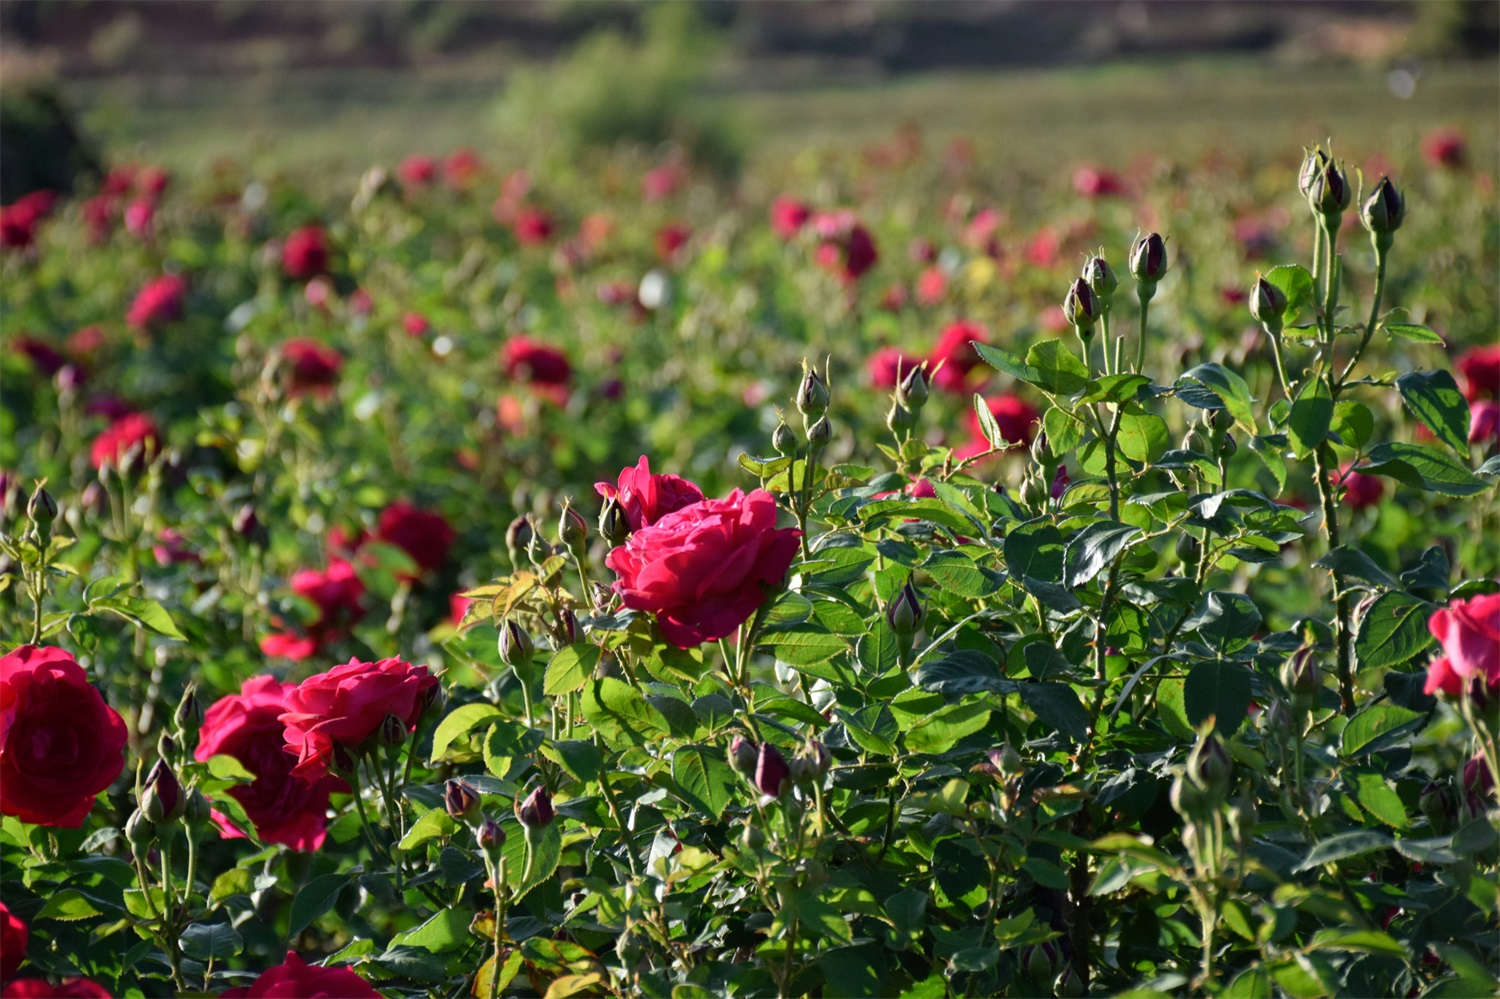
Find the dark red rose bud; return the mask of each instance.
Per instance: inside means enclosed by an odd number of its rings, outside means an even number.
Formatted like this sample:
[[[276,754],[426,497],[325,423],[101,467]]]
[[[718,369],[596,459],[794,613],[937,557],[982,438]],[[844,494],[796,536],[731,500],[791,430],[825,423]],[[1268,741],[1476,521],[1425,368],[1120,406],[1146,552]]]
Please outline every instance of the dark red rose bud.
[[[500,631],[498,643],[498,650],[501,661],[513,669],[530,667],[534,654],[534,644],[528,633],[513,619],[507,619]]]
[[[26,510],[29,519],[44,538],[50,535],[51,527],[58,514],[58,504],[40,482],[36,487],[28,502]]]
[[[1298,184],[1299,190],[1305,197],[1308,193],[1314,180],[1329,162],[1329,158],[1321,147],[1316,147],[1308,153],[1300,169]]]
[[[1436,830],[1445,831],[1457,816],[1458,805],[1457,796],[1448,782],[1429,781],[1423,786],[1419,799],[1419,808]]]
[[[1085,264],[1081,276],[1101,302],[1107,302],[1118,287],[1118,282],[1107,262],[1102,256],[1094,256]]]
[[[1326,216],[1337,216],[1349,205],[1351,192],[1347,181],[1335,162],[1330,159],[1314,174],[1306,192],[1307,199],[1313,210]]]
[[[564,502],[559,521],[558,532],[560,542],[564,545],[573,548],[583,544],[587,536],[587,525],[568,500]]]
[[[529,550],[534,534],[534,529],[528,515],[521,515],[513,520],[506,531],[505,540],[507,549],[513,564],[519,566],[521,559],[521,554]]]
[[[607,496],[604,501],[598,523],[599,532],[605,541],[612,546],[618,546],[624,543],[630,532],[628,515],[615,496]]]
[[[806,436],[810,447],[820,448],[826,445],[831,438],[831,425],[826,416],[821,416],[808,427]]]
[[[919,365],[907,372],[898,385],[895,399],[914,414],[919,413],[930,395],[924,368]]]
[[[1189,776],[1198,788],[1220,799],[1228,790],[1232,772],[1232,763],[1221,742],[1214,734],[1210,733],[1200,738],[1189,755],[1187,767]]]
[[[902,588],[886,607],[886,619],[893,632],[900,636],[908,636],[913,634],[919,629],[925,614],[920,594],[909,578]]]
[[[829,405],[829,393],[825,383],[815,370],[807,367],[795,398],[796,405],[800,413],[809,420],[814,420],[823,415]]]
[[[527,829],[538,829],[548,825],[555,819],[555,812],[550,794],[545,787],[539,785],[531,790],[525,799],[517,799],[514,809],[518,821]]]
[[[1274,335],[1279,334],[1283,324],[1283,315],[1287,301],[1281,290],[1258,275],[1249,295],[1248,302],[1250,314]]]
[[[1318,662],[1315,648],[1304,646],[1295,651],[1282,666],[1280,676],[1283,686],[1294,695],[1314,695],[1323,687],[1323,672]]]
[[[728,762],[735,771],[748,780],[753,780],[759,754],[758,748],[756,744],[742,735],[735,735],[731,741],[728,751]]]
[[[563,644],[572,644],[578,641],[580,632],[576,614],[570,608],[563,608],[558,615],[558,631]]]
[[[775,746],[767,742],[760,746],[756,764],[754,782],[757,789],[763,794],[770,797],[779,797],[785,792],[790,776],[790,769],[786,760]]]
[[[1093,325],[1103,312],[1093,291],[1085,280],[1079,277],[1071,285],[1066,295],[1062,306],[1064,315],[1070,324],[1086,337],[1091,335]]]
[[[193,735],[198,731],[204,721],[205,713],[201,702],[197,696],[196,684],[189,684],[181,698],[174,713],[174,724],[178,730],[187,735]]]
[[[153,766],[142,786],[140,810],[151,823],[159,823],[177,818],[182,812],[184,801],[181,787],[175,775],[163,760],[158,760]]]
[[[455,820],[464,821],[471,821],[479,816],[481,804],[480,797],[472,785],[459,777],[444,782],[444,806],[448,815]]]
[[[1163,278],[1168,269],[1168,264],[1164,240],[1158,233],[1152,232],[1137,239],[1132,247],[1129,262],[1132,275],[1138,283],[1153,286]]]
[[[486,818],[479,826],[476,831],[476,841],[480,849],[493,856],[497,854],[503,846],[506,838],[503,829],[499,823],[491,818]]]
[[[791,456],[796,450],[798,445],[794,431],[784,422],[779,422],[772,434],[772,444],[777,453],[784,456]]]
[[[379,731],[379,737],[382,743],[388,746],[399,746],[405,743],[410,733],[407,724],[403,718],[393,714],[387,714],[382,722]]]
[[[1372,193],[1361,207],[1361,219],[1367,230],[1378,236],[1391,234],[1399,228],[1404,220],[1405,206],[1404,198],[1388,177],[1382,177]]]

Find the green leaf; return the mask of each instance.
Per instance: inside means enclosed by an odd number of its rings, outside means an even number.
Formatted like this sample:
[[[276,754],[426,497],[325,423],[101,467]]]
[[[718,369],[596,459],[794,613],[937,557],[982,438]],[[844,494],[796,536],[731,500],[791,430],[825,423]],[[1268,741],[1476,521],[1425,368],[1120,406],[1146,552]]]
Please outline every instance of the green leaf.
[[[608,741],[617,742],[622,739],[639,744],[644,744],[669,729],[664,718],[633,688],[623,681],[613,677],[606,677],[585,685],[581,699],[584,716]]]
[[[1053,393],[1070,394],[1084,388],[1088,382],[1088,370],[1084,363],[1067,344],[1054,338],[1033,344],[1026,354],[1026,364],[1041,374],[1041,381],[1034,383]]]
[[[1267,282],[1282,292],[1286,299],[1286,304],[1282,312],[1283,322],[1288,325],[1294,322],[1302,310],[1314,301],[1315,285],[1311,274],[1303,266],[1295,264],[1283,264],[1273,268],[1263,276]]]
[[[424,813],[412,824],[396,847],[402,851],[411,851],[431,840],[451,835],[457,828],[456,822],[441,808],[433,808]]]
[[[1417,712],[1391,704],[1377,704],[1362,710],[1353,717],[1344,728],[1341,737],[1341,753],[1345,756],[1354,756],[1381,739],[1417,722],[1426,716]]]
[[[959,551],[935,551],[919,568],[929,574],[940,587],[963,597],[972,599],[985,596],[997,589],[997,584],[982,572],[974,560]]]
[[[962,739],[985,728],[990,719],[990,709],[981,702],[968,701],[947,706],[927,716],[906,730],[906,746],[912,752],[937,754],[949,751]]]
[[[186,640],[165,608],[157,601],[125,595],[116,594],[97,601],[91,606],[91,610],[100,609],[111,612],[139,627],[143,627],[166,637],[182,641]]]
[[[315,920],[333,908],[340,894],[353,881],[352,874],[336,873],[314,877],[298,891],[290,906],[288,938],[294,938]]]
[[[504,718],[503,712],[495,706],[487,703],[468,703],[460,706],[445,716],[434,731],[430,761],[436,763],[442,758],[452,743],[479,726]]]
[[[65,921],[80,920],[100,915],[101,911],[79,890],[71,888],[65,888],[50,894],[46,903],[32,919],[55,919]]]
[[[1187,720],[1195,729],[1212,716],[1215,720],[1215,731],[1226,738],[1235,731],[1245,719],[1252,696],[1250,673],[1242,666],[1223,660],[1208,660],[1195,665],[1186,678],[1184,689],[1184,704]]]
[[[1468,457],[1469,406],[1450,373],[1444,370],[1408,372],[1397,378],[1396,385],[1407,408],[1438,438],[1464,458]]]
[[[1086,429],[1084,422],[1059,406],[1052,406],[1044,413],[1043,426],[1049,446],[1057,454],[1065,454],[1078,446],[1082,439]]]
[[[916,683],[924,689],[933,690],[952,697],[982,691],[1008,693],[1016,691],[1022,685],[1002,677],[997,663],[988,656],[974,650],[962,649],[937,659],[923,662],[916,671]]]
[[[1016,526],[1006,535],[1003,552],[1006,564],[1013,576],[1051,582],[1062,581],[1064,540],[1058,529],[1045,519],[1039,519]]]
[[[1170,436],[1166,422],[1160,416],[1150,413],[1125,413],[1121,415],[1117,442],[1121,452],[1126,458],[1136,462],[1153,463],[1164,454],[1170,445]]]
[[[1253,400],[1248,385],[1242,377],[1219,364],[1212,362],[1198,365],[1183,374],[1175,385],[1180,386],[1185,382],[1199,384],[1211,392],[1247,432],[1254,433],[1256,428],[1252,407]]]
[[[585,783],[590,783],[597,778],[603,763],[602,755],[597,746],[590,740],[547,740],[540,745],[539,751],[549,759],[561,766],[572,776]]]
[[[1326,440],[1333,415],[1333,404],[1326,384],[1321,379],[1315,378],[1304,385],[1291,407],[1287,430],[1295,455],[1303,459]]]
[[[691,805],[716,822],[734,798],[734,789],[741,781],[719,752],[696,746],[689,746],[678,750],[672,756],[672,777]]]
[[[1380,774],[1367,772],[1358,774],[1355,778],[1354,796],[1361,806],[1381,822],[1398,829],[1406,828],[1408,819],[1402,801],[1397,793]]]
[[[1434,608],[1431,604],[1399,591],[1382,594],[1370,607],[1361,622],[1353,645],[1360,670],[1399,665],[1409,661],[1432,645],[1433,639],[1427,627],[1427,620]]]
[[[532,865],[528,877],[525,865],[526,835],[519,823],[506,820],[504,828],[507,838],[502,850],[505,881],[512,886],[514,901],[519,901],[532,890],[553,876],[559,864],[562,850],[560,820],[534,831]]]
[[[1294,870],[1300,872],[1313,869],[1323,864],[1378,850],[1388,849],[1394,845],[1394,840],[1387,834],[1373,830],[1354,830],[1319,841],[1309,852],[1306,857]]]
[[[1089,725],[1089,715],[1072,687],[1062,683],[1050,682],[1020,684],[1020,692],[1024,701],[1035,713],[1040,722],[1063,733],[1080,742],[1087,738]]]
[[[974,393],[971,402],[972,407],[982,432],[990,447],[996,450],[1004,450],[1010,447],[1011,443],[1005,437],[984,396],[979,393]]]
[[[1375,444],[1368,452],[1368,462],[1358,468],[1361,472],[1385,475],[1426,491],[1452,496],[1466,496],[1486,490],[1490,486],[1465,466],[1458,463],[1444,453],[1425,446],[1400,442]]]
[[[845,915],[828,903],[824,901],[811,888],[799,888],[787,896],[802,925],[802,931],[815,939],[847,944],[852,942],[853,936]]]
[[[242,936],[227,922],[192,924],[183,930],[179,939],[179,946],[186,955],[197,960],[220,960],[238,954],[244,947]]]
[[[473,913],[466,907],[450,907],[439,911],[420,925],[396,935],[391,942],[392,946],[411,946],[439,953],[465,945],[470,942],[469,924]]]
[[[601,657],[602,650],[597,646],[590,644],[575,644],[562,647],[551,657],[545,671],[543,691],[546,696],[561,696],[581,689],[596,667]]]
[[[1043,375],[1039,370],[1008,351],[998,347],[976,341],[971,341],[972,345],[982,360],[997,370],[1023,381],[1036,385],[1043,385]]]
[[[1114,521],[1102,520],[1091,524],[1066,544],[1064,555],[1064,585],[1070,588],[1083,586],[1106,568],[1142,534],[1139,528]]]
[[[1330,428],[1348,448],[1362,449],[1371,440],[1374,428],[1374,418],[1369,408],[1362,403],[1351,400],[1341,400],[1335,404]]]
[[[1390,336],[1414,342],[1440,345],[1444,343],[1443,338],[1437,333],[1424,325],[1403,323],[1389,324],[1381,324],[1381,328]]]

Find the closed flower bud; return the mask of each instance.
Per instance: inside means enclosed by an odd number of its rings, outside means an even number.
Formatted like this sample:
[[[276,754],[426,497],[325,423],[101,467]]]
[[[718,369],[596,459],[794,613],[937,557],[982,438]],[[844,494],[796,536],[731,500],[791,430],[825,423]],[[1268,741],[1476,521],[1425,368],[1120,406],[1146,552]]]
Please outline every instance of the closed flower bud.
[[[206,797],[196,788],[187,793],[183,816],[186,821],[192,824],[200,824],[208,821],[211,816],[211,809]]]
[[[174,725],[185,734],[191,735],[197,732],[204,719],[204,710],[196,692],[196,684],[189,684],[181,698],[174,713]]]
[[[888,428],[897,438],[904,438],[911,430],[915,422],[912,412],[898,399],[894,399],[887,415],[886,424]]]
[[[1030,946],[1023,950],[1020,957],[1021,967],[1025,975],[1035,983],[1044,984],[1051,983],[1058,971],[1058,951],[1052,943],[1048,942]]]
[[[505,541],[507,549],[513,564],[519,565],[521,555],[529,550],[534,534],[534,529],[529,516],[521,515],[514,519],[508,527],[505,536]]]
[[[1458,806],[1457,796],[1448,782],[1430,781],[1423,786],[1419,799],[1419,809],[1433,827],[1440,831],[1445,831],[1452,823],[1457,816]]]
[[[534,645],[529,635],[521,625],[512,618],[508,618],[501,627],[498,642],[498,651],[501,662],[513,669],[530,667],[534,653]]]
[[[1058,975],[1053,984],[1053,994],[1061,999],[1070,999],[1085,995],[1085,989],[1083,981],[1071,964],[1067,964]]]
[[[1286,660],[1281,669],[1280,676],[1283,686],[1294,695],[1311,695],[1317,693],[1323,686],[1323,672],[1317,661],[1316,649],[1305,646],[1298,649]]]
[[[475,831],[477,844],[481,850],[492,857],[498,855],[505,842],[505,834],[500,824],[492,818],[485,818]],[[496,890],[500,889],[501,885],[495,885]]]
[[[797,450],[797,443],[795,433],[783,420],[777,425],[772,435],[772,444],[777,453],[783,456],[789,456]]]
[[[920,594],[909,578],[903,586],[887,605],[886,612],[886,620],[892,631],[899,636],[909,636],[915,633],[921,626],[925,613]]]
[[[897,387],[896,396],[897,400],[914,414],[920,412],[929,396],[929,390],[924,368],[920,364],[910,370],[902,379]]]
[[[1133,245],[1129,261],[1131,274],[1137,282],[1153,286],[1163,278],[1168,269],[1168,264],[1164,240],[1158,233],[1153,232],[1138,238]]]
[[[831,766],[832,759],[829,751],[823,743],[813,736],[809,736],[806,742],[803,754],[799,757],[803,762],[804,779],[817,779],[826,775]]]
[[[457,821],[472,821],[480,815],[481,802],[478,794],[471,784],[460,778],[453,778],[444,783],[444,807],[449,817]]]
[[[1085,264],[1081,277],[1089,286],[1099,300],[1107,305],[1108,301],[1118,287],[1118,282],[1107,262],[1102,256],[1094,256]]]
[[[155,839],[155,832],[153,824],[145,815],[139,807],[129,816],[124,829],[125,837],[132,847],[134,852],[139,853],[143,852]]]
[[[1232,764],[1219,739],[1210,732],[1200,738],[1189,755],[1187,766],[1189,776],[1199,788],[1212,795],[1216,801],[1221,799],[1228,789],[1232,772]]]
[[[1404,218],[1405,207],[1404,198],[1388,177],[1382,177],[1371,194],[1361,206],[1361,219],[1367,230],[1378,236],[1391,234],[1400,227]]]
[[[58,514],[58,504],[42,484],[38,484],[28,502],[26,510],[28,517],[44,539],[50,535],[51,527]]]
[[[1313,210],[1326,216],[1337,216],[1349,205],[1351,193],[1347,180],[1334,161],[1330,160],[1313,176],[1306,193],[1307,199]]]
[[[806,368],[795,399],[798,410],[807,420],[813,420],[821,416],[826,412],[829,401],[829,393],[825,383],[815,370]]]
[[[760,746],[755,770],[754,785],[764,795],[778,798],[785,792],[790,776],[790,769],[785,759],[775,746],[767,742]]]
[[[519,822],[528,829],[542,828],[550,824],[555,819],[555,812],[550,794],[545,787],[538,785],[523,799],[517,799],[514,808],[515,814]]]
[[[562,544],[570,548],[576,548],[584,542],[587,536],[587,525],[568,500],[564,502],[559,521],[558,530],[559,538]]]
[[[1300,192],[1306,197],[1311,187],[1313,181],[1328,163],[1330,159],[1321,147],[1316,147],[1308,153],[1304,160],[1299,173],[1298,187]]]
[[[1185,819],[1195,820],[1214,807],[1216,803],[1212,794],[1203,790],[1183,772],[1175,776],[1170,789],[1169,798],[1172,809]]]
[[[1023,480],[1019,495],[1019,499],[1022,506],[1029,510],[1040,509],[1049,497],[1049,490],[1046,484],[1040,476],[1034,473],[1029,475]]]
[[[600,535],[611,546],[623,545],[630,533],[630,526],[628,516],[615,497],[610,495],[604,501],[598,522]]]
[[[1283,314],[1287,304],[1286,296],[1279,288],[1258,275],[1256,281],[1249,294],[1248,302],[1250,314],[1265,327],[1273,335],[1279,334],[1283,325]]]
[[[807,430],[807,439],[810,446],[817,448],[826,445],[831,437],[831,426],[826,416],[820,416]]]
[[[727,754],[728,762],[733,770],[748,780],[753,780],[759,753],[757,745],[742,735],[735,735],[730,742]]]
[[[163,760],[158,760],[149,772],[143,785],[140,800],[140,810],[150,822],[157,823],[172,820],[181,815],[184,803],[182,789],[175,775]]]
[[[177,757],[177,744],[170,735],[164,732],[159,737],[156,747],[158,758],[164,760],[169,760]]]
[[[399,746],[405,743],[409,735],[408,726],[402,718],[394,714],[387,714],[383,720],[379,732],[379,736],[382,743],[388,746]]]
[[[1093,325],[1101,314],[1102,310],[1093,291],[1083,278],[1075,280],[1068,290],[1063,303],[1063,311],[1067,321],[1085,336],[1089,336]]]
[[[577,616],[570,608],[563,607],[558,615],[558,632],[563,644],[574,644],[579,638],[579,628]]]
[[[245,503],[236,512],[232,522],[232,528],[238,536],[255,545],[264,545],[266,538],[266,532],[257,515],[254,506]]]

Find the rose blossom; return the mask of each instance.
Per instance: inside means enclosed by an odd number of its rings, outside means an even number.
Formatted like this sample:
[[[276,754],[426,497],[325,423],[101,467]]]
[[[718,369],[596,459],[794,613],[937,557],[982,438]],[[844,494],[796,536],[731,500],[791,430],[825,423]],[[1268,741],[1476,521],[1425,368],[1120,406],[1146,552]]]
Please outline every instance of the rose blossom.
[[[27,925],[10,911],[3,901],[0,901],[0,981],[10,979],[24,959],[29,935]]]
[[[1462,134],[1451,128],[1439,128],[1431,131],[1424,137],[1421,144],[1423,153],[1430,165],[1453,168],[1462,167],[1466,160],[1466,143]]]
[[[503,361],[508,377],[527,383],[542,394],[560,404],[566,400],[572,371],[568,358],[563,352],[524,335],[518,335],[508,340],[504,348]]]
[[[147,283],[137,294],[127,314],[127,323],[142,332],[182,317],[183,301],[187,288],[186,281],[179,275],[165,275]]]
[[[1500,345],[1476,347],[1464,352],[1455,360],[1455,366],[1463,377],[1465,397],[1471,402],[1483,399],[1500,399]]]
[[[723,499],[707,500],[686,506],[633,533],[626,544],[611,550],[605,564],[620,576],[613,586],[628,608],[654,613],[665,639],[681,649],[729,635],[763,603],[770,589],[780,585],[796,553],[801,531],[776,528],[777,508],[772,494],[758,489],[746,495],[737,489]]]
[[[262,842],[282,844],[299,851],[315,851],[322,846],[326,833],[326,818],[330,794],[348,790],[343,781],[327,775],[308,780],[291,775],[295,760],[285,749],[284,727],[278,717],[287,710],[287,694],[294,688],[267,675],[245,680],[240,693],[222,697],[206,710],[194,758],[202,762],[222,753],[238,760],[256,779],[229,789],[225,792],[238,801]],[[224,814],[214,809],[211,813],[224,838],[240,838],[245,834]]]
[[[1429,630],[1442,646],[1449,670],[1461,680],[1481,676],[1489,686],[1500,686],[1500,592],[1458,600],[1433,612],[1428,621]]]
[[[399,501],[386,506],[379,516],[375,539],[392,545],[405,551],[417,565],[421,573],[431,573],[442,567],[457,533],[440,514],[423,510],[405,501]]]
[[[466,188],[481,170],[483,165],[476,151],[468,146],[453,152],[444,163],[444,179],[449,186],[458,189]]]
[[[809,205],[788,195],[781,195],[774,200],[770,210],[771,224],[774,231],[781,239],[786,240],[793,238],[812,216],[812,210]]]
[[[876,388],[887,389],[895,388],[901,378],[905,377],[910,371],[923,366],[925,362],[922,358],[906,353],[894,347],[887,346],[877,349],[866,361],[866,371],[872,386]]]
[[[615,497],[626,516],[632,530],[639,530],[656,522],[668,514],[703,500],[703,493],[695,483],[673,474],[651,474],[647,456],[642,455],[635,466],[622,469],[615,484],[601,481],[595,483],[596,494],[604,498]]]
[[[248,986],[230,989],[222,993],[222,999],[289,999],[293,997],[313,997],[321,999],[381,999],[380,994],[362,977],[350,969],[341,967],[322,967],[305,963],[295,952],[289,950],[283,963],[267,970]]]
[[[138,412],[130,412],[121,416],[95,438],[91,445],[90,454],[92,464],[96,469],[116,464],[135,447],[139,446],[143,455],[148,458],[155,454],[159,445],[159,430],[150,417]]]
[[[91,809],[97,794],[111,785],[123,769],[127,729],[119,714],[110,708],[71,655],[58,647],[24,645],[0,658],[0,812],[29,823],[72,828],[80,826]]]
[[[336,747],[353,752],[380,728],[388,716],[397,717],[408,732],[412,731],[438,681],[425,666],[414,666],[395,657],[371,663],[354,660],[308,678],[287,694],[287,711],[280,715],[288,751],[297,755],[293,775],[310,778],[323,774],[334,761]]]
[[[431,185],[436,179],[438,170],[437,162],[434,158],[423,155],[412,155],[403,160],[398,168],[398,174],[403,184],[409,187],[423,187]]]
[[[350,562],[335,558],[325,571],[305,569],[294,574],[290,584],[294,593],[316,605],[319,614],[303,636],[291,631],[270,634],[260,641],[261,652],[269,656],[280,656],[297,661],[310,657],[324,645],[335,640],[344,633],[349,622],[357,619],[365,612],[361,602],[365,590]]]
[[[25,978],[6,982],[0,990],[0,999],[113,999],[108,990],[92,980],[79,977],[54,985],[42,978]]]
[[[402,324],[403,328],[407,335],[413,338],[421,338],[427,335],[431,330],[431,324],[425,316],[417,312],[408,312],[403,315]]]
[[[1331,477],[1336,488],[1341,487],[1345,490],[1343,502],[1353,509],[1363,509],[1378,504],[1384,493],[1384,484],[1379,477],[1364,474],[1355,470],[1351,464],[1346,464],[1336,473],[1332,473]]]
[[[949,324],[942,332],[929,359],[929,368],[934,385],[942,390],[959,394],[966,394],[970,391],[969,376],[982,363],[971,341],[987,342],[987,332],[983,325],[969,321],[960,321]]]
[[[281,254],[282,269],[287,276],[296,280],[306,280],[324,273],[328,269],[330,253],[326,232],[318,225],[308,225],[295,230],[287,236],[283,244]]]
[[[343,359],[341,354],[335,349],[308,338],[296,338],[282,343],[281,350],[282,356],[289,365],[288,392],[294,396],[312,392],[326,397],[337,383]]]
[[[1490,441],[1500,441],[1500,402],[1489,400],[1479,400],[1470,405],[1470,426],[1468,436],[1469,443],[1478,444]]]
[[[518,242],[526,246],[535,246],[544,244],[550,239],[556,227],[553,217],[538,208],[520,208],[515,215],[513,230]]]

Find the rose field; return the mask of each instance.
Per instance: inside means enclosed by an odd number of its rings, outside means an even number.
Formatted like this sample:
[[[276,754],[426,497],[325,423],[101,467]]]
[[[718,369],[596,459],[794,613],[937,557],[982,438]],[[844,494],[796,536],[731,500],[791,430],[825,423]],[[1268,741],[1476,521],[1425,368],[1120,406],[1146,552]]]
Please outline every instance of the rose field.
[[[249,125],[144,115],[106,135],[98,166],[69,185],[7,191],[0,237],[0,997],[839,996],[1493,996],[1500,987],[1500,213],[1494,63],[1431,76],[1405,105],[1356,73],[1295,80],[1231,69],[1246,97],[1199,93],[1176,130],[1178,94],[1130,74],[948,79],[865,91],[704,97],[751,140],[716,139],[708,126],[589,143],[498,141],[489,112],[405,106],[364,146],[360,123],[301,106]],[[1215,78],[1185,64],[1185,90]]]

